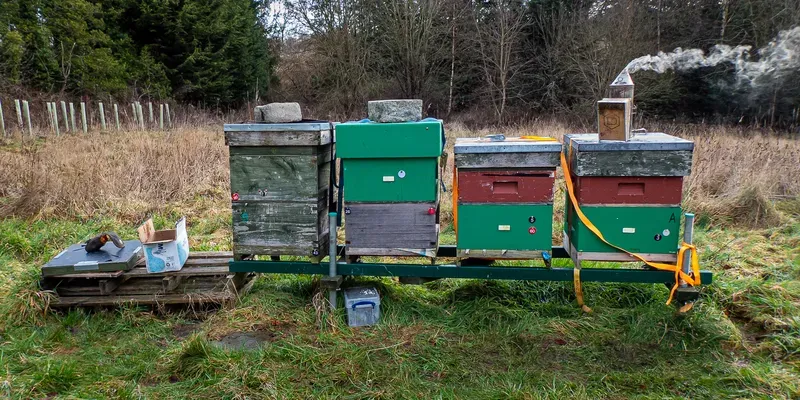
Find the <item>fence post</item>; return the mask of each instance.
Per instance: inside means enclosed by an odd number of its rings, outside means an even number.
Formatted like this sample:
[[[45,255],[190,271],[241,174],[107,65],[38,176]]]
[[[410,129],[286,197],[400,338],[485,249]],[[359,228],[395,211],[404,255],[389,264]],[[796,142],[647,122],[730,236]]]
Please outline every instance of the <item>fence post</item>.
[[[101,130],[104,131],[106,130],[106,123],[104,111],[104,107],[102,102],[99,102],[98,106],[99,106],[100,117],[101,123]]]
[[[65,131],[68,132],[70,131],[69,124],[69,120],[65,101],[61,101],[60,103],[63,117],[65,125]]]
[[[160,130],[163,130],[164,128],[164,105],[163,103],[159,105],[159,126]]]
[[[117,131],[121,130],[120,129],[119,115],[118,108],[118,104],[115,103],[113,106],[114,114],[115,118],[115,122]]]
[[[152,102],[148,102],[149,114],[149,122],[152,127],[154,120],[154,118],[153,107]]]
[[[74,103],[70,102],[69,104],[70,112],[71,126],[71,130],[75,133],[77,133]]]
[[[4,119],[3,111],[2,106],[2,100],[0,100],[0,128],[2,131],[3,137],[6,137],[6,133]]]
[[[31,138],[33,137],[31,121],[30,116],[30,110],[28,101],[24,100],[23,99],[22,103],[25,115],[25,117],[28,127],[28,131],[29,135]]]
[[[58,112],[56,102],[52,102],[51,104],[53,123],[55,128],[56,136],[60,136],[60,130],[58,120]]]
[[[53,115],[53,111],[51,102],[46,102],[46,105],[48,117],[48,122],[51,126],[51,133],[55,134],[55,129]]]
[[[145,130],[145,124],[143,112],[143,108],[140,102],[137,102],[137,107],[139,118],[140,128],[141,130]]]
[[[88,130],[86,115],[86,104],[85,102],[81,102],[81,107],[82,123],[83,133],[86,134]]]
[[[134,129],[138,124],[138,113],[137,108],[135,103],[136,102],[132,103],[131,104],[133,115]]]
[[[166,105],[167,129],[168,128],[172,128],[171,117],[171,116],[169,104],[168,102]]]
[[[21,104],[19,99],[15,99],[15,105],[18,121],[18,125],[20,129],[20,131],[22,131],[24,127],[23,120],[23,115],[21,109]]]

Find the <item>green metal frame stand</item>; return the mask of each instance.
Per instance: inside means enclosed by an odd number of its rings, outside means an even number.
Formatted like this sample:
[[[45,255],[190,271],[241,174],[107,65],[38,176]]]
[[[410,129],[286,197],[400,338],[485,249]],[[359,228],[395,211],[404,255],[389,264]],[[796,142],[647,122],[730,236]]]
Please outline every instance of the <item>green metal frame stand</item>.
[[[492,260],[475,259],[468,265],[441,264],[433,265],[393,263],[357,263],[337,262],[337,273],[341,276],[380,276],[436,278],[495,279],[518,280],[558,281],[573,281],[573,268],[516,267],[492,266]],[[581,281],[589,282],[652,283],[675,283],[675,272],[650,269],[614,268],[582,268],[581,273]],[[230,262],[229,266],[230,272],[246,272],[290,274],[329,275],[329,265],[325,263],[317,263],[294,261],[243,260]],[[440,246],[437,257],[455,257],[455,246]],[[570,258],[564,247],[553,247],[551,254],[553,258]],[[712,272],[704,270],[701,274],[701,282],[705,285],[712,283]]]

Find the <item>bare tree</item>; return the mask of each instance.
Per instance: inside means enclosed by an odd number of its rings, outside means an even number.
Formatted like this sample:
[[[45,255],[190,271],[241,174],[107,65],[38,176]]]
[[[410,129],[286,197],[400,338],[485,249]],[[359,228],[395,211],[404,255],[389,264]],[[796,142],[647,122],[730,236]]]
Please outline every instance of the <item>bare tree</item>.
[[[400,92],[403,96],[411,98],[427,97],[431,79],[437,71],[443,67],[445,50],[447,46],[446,26],[442,22],[445,11],[443,0],[396,0],[380,2],[379,17],[377,21],[381,25],[380,48],[386,51],[384,55],[398,84]]]
[[[517,92],[522,75],[529,62],[523,55],[524,31],[529,23],[521,7],[521,2],[502,0],[492,4],[476,7],[474,19],[477,33],[476,40],[481,62],[482,71],[485,78],[486,92],[494,109],[498,124],[502,123],[509,99],[521,97],[521,93]]]

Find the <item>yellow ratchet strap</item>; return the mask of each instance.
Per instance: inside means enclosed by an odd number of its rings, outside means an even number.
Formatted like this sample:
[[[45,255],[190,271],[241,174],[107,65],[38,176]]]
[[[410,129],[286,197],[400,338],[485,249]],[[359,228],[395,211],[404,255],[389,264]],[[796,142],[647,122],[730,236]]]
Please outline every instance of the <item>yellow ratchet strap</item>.
[[[606,244],[635,258],[648,265],[658,270],[671,271],[675,272],[675,284],[671,290],[666,304],[670,304],[678,287],[682,281],[692,286],[701,285],[699,260],[696,247],[690,244],[683,243],[678,253],[676,265],[662,263],[652,262],[635,253],[630,252],[621,247],[607,241],[595,225],[594,226],[581,210],[574,193],[574,187],[566,158],[563,152],[561,154],[561,164],[564,175],[570,201],[580,219],[587,227],[591,231],[602,241]],[[681,270],[687,250],[691,253],[691,264],[692,274],[687,274]],[[579,272],[574,273],[576,292],[580,291]],[[582,293],[577,293],[579,305],[583,306]]]
[[[527,136],[522,136],[519,138],[525,140],[540,141],[557,141],[555,138],[539,136],[535,136],[529,135]]]

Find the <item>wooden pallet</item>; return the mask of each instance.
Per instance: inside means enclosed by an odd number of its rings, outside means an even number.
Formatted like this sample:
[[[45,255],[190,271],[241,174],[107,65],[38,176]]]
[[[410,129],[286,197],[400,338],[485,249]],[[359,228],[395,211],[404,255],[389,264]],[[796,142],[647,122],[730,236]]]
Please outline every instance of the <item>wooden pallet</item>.
[[[239,295],[249,290],[253,274],[229,272],[228,263],[232,258],[231,252],[192,252],[181,271],[151,274],[146,271],[143,258],[132,270],[122,271],[72,274],[44,277],[41,281],[42,289],[53,292],[56,296],[50,305],[54,307],[98,306],[113,306],[123,304],[152,305],[182,305],[225,304],[235,301]]]

